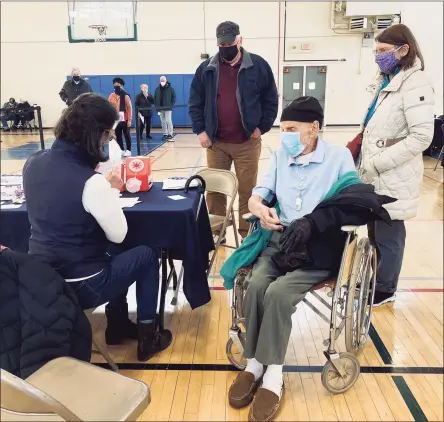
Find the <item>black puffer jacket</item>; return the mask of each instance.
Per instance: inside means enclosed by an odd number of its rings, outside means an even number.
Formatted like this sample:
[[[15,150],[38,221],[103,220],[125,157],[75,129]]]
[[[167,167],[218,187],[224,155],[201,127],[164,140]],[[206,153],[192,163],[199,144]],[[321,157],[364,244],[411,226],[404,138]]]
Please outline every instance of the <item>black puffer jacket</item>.
[[[90,324],[85,314],[79,307],[77,297],[63,278],[47,265],[38,261],[31,256],[6,249],[0,253],[0,367],[23,379],[29,376],[49,361],[61,356],[69,356],[85,361],[90,361],[92,336]]]
[[[376,194],[373,185],[360,183],[349,186],[343,189],[336,195],[319,203],[314,210],[303,218],[294,221],[287,229],[283,237],[291,240],[293,232],[296,233],[295,240],[299,240],[305,236],[299,236],[300,223],[308,220],[310,228],[307,239],[292,245],[291,249],[286,252],[279,251],[272,257],[276,264],[282,271],[292,271],[299,268],[312,268],[337,272],[339,268],[347,234],[341,230],[341,226],[350,225],[362,226],[376,220],[383,220],[390,223],[390,217],[383,205],[397,201],[396,199],[383,195]]]

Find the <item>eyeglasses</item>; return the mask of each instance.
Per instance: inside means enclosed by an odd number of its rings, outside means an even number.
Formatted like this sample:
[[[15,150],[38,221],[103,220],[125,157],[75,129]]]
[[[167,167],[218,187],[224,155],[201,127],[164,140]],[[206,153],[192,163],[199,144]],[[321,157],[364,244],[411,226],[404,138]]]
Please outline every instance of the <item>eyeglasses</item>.
[[[403,46],[402,45],[400,46],[395,46],[394,49],[388,50],[373,50],[373,54],[376,56],[380,56],[385,54],[387,53],[399,51]]]

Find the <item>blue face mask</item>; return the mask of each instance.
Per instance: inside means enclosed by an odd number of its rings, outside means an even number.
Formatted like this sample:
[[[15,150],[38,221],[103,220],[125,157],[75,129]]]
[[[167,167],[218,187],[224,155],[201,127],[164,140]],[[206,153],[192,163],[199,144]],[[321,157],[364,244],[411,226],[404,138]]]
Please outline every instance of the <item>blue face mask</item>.
[[[301,143],[300,132],[281,132],[280,137],[281,143],[284,149],[290,157],[296,157],[300,155],[306,147]]]

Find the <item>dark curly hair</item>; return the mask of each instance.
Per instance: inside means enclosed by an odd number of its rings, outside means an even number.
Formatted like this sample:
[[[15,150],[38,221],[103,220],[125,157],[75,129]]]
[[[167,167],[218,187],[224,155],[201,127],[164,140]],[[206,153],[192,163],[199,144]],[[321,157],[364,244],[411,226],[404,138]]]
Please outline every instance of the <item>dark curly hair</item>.
[[[64,112],[54,128],[54,133],[56,138],[72,142],[80,148],[85,153],[90,164],[94,167],[100,162],[107,162],[108,157],[104,155],[102,137],[111,131],[115,122],[119,117],[115,106],[105,98],[99,95],[90,93],[86,93],[79,96]]]

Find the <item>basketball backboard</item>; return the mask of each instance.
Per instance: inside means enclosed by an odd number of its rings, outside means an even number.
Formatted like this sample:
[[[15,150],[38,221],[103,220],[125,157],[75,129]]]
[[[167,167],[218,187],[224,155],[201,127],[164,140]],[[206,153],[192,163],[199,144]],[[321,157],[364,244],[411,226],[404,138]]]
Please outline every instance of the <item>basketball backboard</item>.
[[[81,1],[68,1],[68,9],[69,19],[68,34],[69,42],[75,43],[82,42],[111,41],[137,41],[137,36],[136,11],[137,1],[101,1],[97,2]]]

